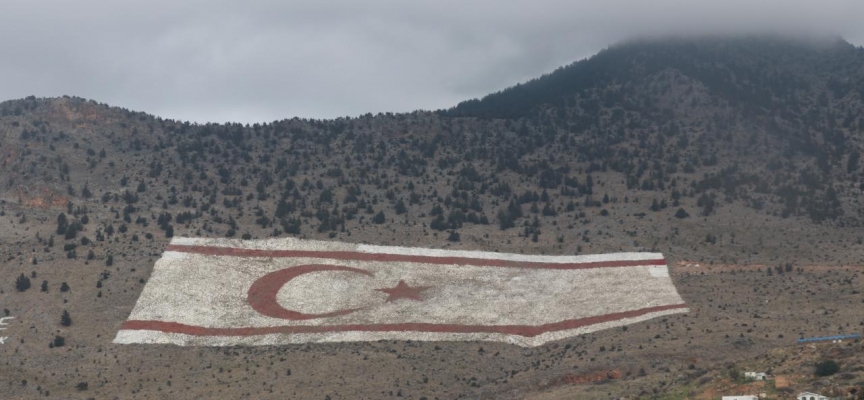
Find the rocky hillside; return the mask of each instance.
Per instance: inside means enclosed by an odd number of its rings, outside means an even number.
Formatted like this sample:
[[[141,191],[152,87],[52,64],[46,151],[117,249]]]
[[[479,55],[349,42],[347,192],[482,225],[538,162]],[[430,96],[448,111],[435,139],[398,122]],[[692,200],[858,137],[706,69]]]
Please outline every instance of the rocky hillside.
[[[406,221],[427,226],[432,231],[461,233],[464,227],[488,224],[498,229],[556,220],[568,223],[609,213],[610,219],[623,217],[606,206],[639,199],[640,207],[622,207],[633,214],[662,212],[712,216],[725,207],[747,208],[773,218],[795,218],[841,226],[859,226],[862,215],[857,200],[862,192],[860,153],[864,88],[864,51],[841,41],[809,43],[764,38],[639,42],[620,45],[529,82],[439,113],[383,114],[327,121],[295,119],[249,126],[181,123],[72,98],[15,100],[0,104],[3,162],[2,185],[6,201],[32,200],[45,189],[64,199],[109,204],[135,219],[142,202],[172,214],[191,213],[181,224],[212,235],[345,233],[362,220]],[[522,233],[555,236],[550,230],[530,226]],[[252,213],[255,221],[241,224]]]
[[[290,119],[258,124],[197,124],[175,121],[73,97],[13,100],[0,103],[0,259],[6,282],[1,282],[0,299],[12,315],[25,316],[40,350],[58,334],[97,347],[128,314],[166,240],[173,235],[250,238],[293,236],[368,243],[551,254],[582,254],[609,251],[659,250],[673,262],[759,264],[791,272],[802,265],[864,264],[861,151],[864,141],[864,51],[840,40],[803,42],[780,38],[752,37],[648,41],[621,44],[526,83],[443,111],[371,115],[331,120]],[[58,323],[66,307],[76,320],[104,330],[68,335]],[[488,390],[466,377],[438,397],[470,396]],[[519,378],[497,378],[502,390],[522,390],[543,375],[536,370]],[[18,294],[15,277],[32,279],[34,288]],[[696,291],[684,288],[688,302],[707,301]],[[831,328],[822,325],[789,336],[820,333]],[[850,291],[842,300],[858,303],[859,291]],[[706,304],[705,322],[715,312]],[[860,322],[840,318],[831,324]],[[71,352],[65,362],[77,367]]]

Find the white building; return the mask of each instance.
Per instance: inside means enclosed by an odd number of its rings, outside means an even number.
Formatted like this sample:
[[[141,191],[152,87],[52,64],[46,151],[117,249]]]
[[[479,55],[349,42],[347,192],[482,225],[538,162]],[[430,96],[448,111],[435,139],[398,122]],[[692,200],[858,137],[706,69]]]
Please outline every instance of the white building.
[[[744,374],[745,378],[752,379],[752,380],[761,381],[766,379],[767,377],[767,373],[763,372],[745,372]]]
[[[801,400],[828,400],[828,396],[823,396],[815,393],[807,392],[802,392],[802,393],[797,394],[796,399]]]
[[[758,396],[752,395],[737,395],[733,396],[722,396],[722,400],[759,400]]]

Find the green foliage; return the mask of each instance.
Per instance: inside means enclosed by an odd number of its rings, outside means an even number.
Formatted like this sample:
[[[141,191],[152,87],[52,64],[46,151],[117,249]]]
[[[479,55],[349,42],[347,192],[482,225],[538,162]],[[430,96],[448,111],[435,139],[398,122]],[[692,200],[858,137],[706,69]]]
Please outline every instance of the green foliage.
[[[57,218],[57,225],[56,232],[59,236],[65,234],[69,224],[66,216],[64,213],[60,213]]]
[[[395,211],[398,216],[407,212],[407,207],[401,197],[397,202],[395,206]]]
[[[22,273],[16,280],[15,283],[15,287],[18,292],[22,292],[25,291],[31,287],[31,282],[29,278]]]
[[[818,362],[815,366],[814,373],[816,376],[823,377],[833,375],[839,372],[840,368],[838,364],[833,360],[825,360]]]
[[[499,221],[499,226],[501,230],[506,230],[515,226],[515,221],[511,214],[506,210],[500,210],[497,217]]]
[[[432,220],[430,224],[430,228],[439,231],[443,231],[449,229],[450,226],[446,221],[442,215],[438,215],[435,219]]]
[[[284,219],[280,221],[282,227],[285,232],[289,234],[298,235],[300,234],[301,222],[299,218],[294,218],[290,219]]]
[[[728,373],[731,380],[735,382],[742,382],[744,377],[744,376],[738,369],[733,367],[728,370]]]
[[[372,219],[373,224],[382,224],[384,223],[386,219],[385,215],[383,211],[379,211]]]

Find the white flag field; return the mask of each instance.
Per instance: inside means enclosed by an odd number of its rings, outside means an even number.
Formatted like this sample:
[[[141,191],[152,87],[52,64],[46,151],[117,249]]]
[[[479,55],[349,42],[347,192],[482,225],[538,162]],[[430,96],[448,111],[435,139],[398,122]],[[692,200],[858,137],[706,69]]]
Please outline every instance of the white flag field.
[[[391,340],[452,341],[498,341],[524,346],[535,346],[577,335],[689,311],[670,279],[666,262],[661,253],[623,253],[569,256],[531,255],[382,246],[285,238],[260,240],[173,238],[154,268],[128,320],[121,325],[114,344],[158,343],[193,346],[276,345],[301,343]]]

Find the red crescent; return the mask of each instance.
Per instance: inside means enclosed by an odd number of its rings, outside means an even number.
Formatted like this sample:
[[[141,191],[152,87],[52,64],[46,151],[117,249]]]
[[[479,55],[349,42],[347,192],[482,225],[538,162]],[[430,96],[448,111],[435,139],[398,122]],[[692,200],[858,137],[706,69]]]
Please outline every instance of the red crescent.
[[[315,272],[330,271],[341,271],[358,273],[370,276],[374,275],[366,270],[342,266],[318,264],[316,265],[302,265],[279,270],[268,274],[255,281],[248,291],[247,300],[250,306],[258,312],[269,317],[292,320],[304,320],[345,315],[356,311],[360,308],[342,310],[319,314],[306,314],[284,308],[277,302],[277,295],[280,289],[291,280],[303,274]]]

